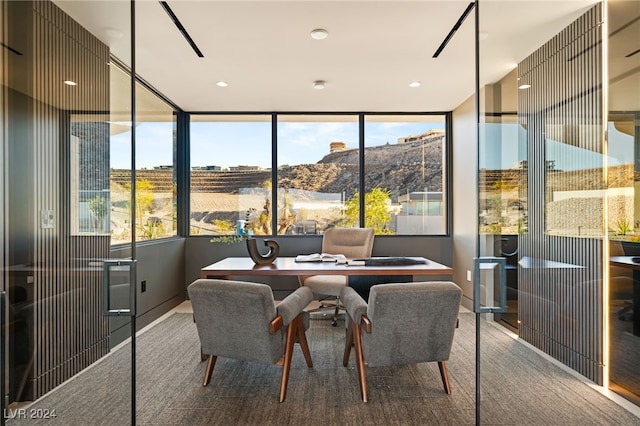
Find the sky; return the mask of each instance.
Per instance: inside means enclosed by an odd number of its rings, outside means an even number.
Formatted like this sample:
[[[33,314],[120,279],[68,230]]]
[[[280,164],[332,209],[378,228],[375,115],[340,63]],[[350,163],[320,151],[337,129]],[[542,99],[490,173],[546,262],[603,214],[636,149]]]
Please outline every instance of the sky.
[[[225,168],[238,165],[259,166],[263,168],[271,168],[271,122],[193,122],[191,126],[191,166],[204,166],[213,165]],[[358,148],[358,122],[279,122],[278,127],[278,165],[312,164],[317,162],[329,153],[329,142],[342,141],[349,148]],[[173,164],[173,124],[163,122],[139,124],[136,129],[137,169]],[[519,159],[527,154],[518,154],[518,131],[525,132],[515,123],[504,125],[487,125],[486,140],[503,140],[502,144],[493,145],[486,143],[480,159],[480,167],[493,170],[513,168]],[[431,129],[444,129],[444,122],[427,123],[367,122],[365,126],[366,147],[397,143],[398,138],[422,133]],[[546,146],[546,159],[555,160],[556,170],[575,170],[583,168],[596,168],[602,166],[602,154],[574,147],[549,139]],[[617,131],[613,126],[609,126],[609,166],[633,163],[633,137]],[[111,168],[130,168],[130,132],[126,132],[111,137]]]
[[[192,122],[190,130],[191,144],[191,166],[204,166],[213,165],[225,168],[238,165],[259,166],[263,168],[271,168],[271,122]],[[278,127],[278,165],[312,164],[317,162],[329,153],[329,144],[334,141],[343,141],[348,148],[358,148],[358,122],[279,122]],[[136,168],[140,169],[172,164],[172,123],[141,123],[136,128],[136,143],[137,161]],[[388,143],[395,144],[398,138],[420,134],[432,129],[444,129],[444,122],[418,123],[386,123],[372,122],[365,125],[366,146],[376,146]],[[130,168],[130,158],[131,132],[111,136],[111,168]]]

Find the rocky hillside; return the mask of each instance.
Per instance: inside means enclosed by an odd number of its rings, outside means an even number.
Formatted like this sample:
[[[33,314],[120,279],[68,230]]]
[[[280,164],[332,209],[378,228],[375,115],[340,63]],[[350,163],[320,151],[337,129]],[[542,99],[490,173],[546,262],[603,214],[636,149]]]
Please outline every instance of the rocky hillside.
[[[421,142],[378,146],[365,148],[365,184],[368,189],[378,186],[390,190],[395,201],[396,195],[414,191],[442,191],[442,137],[437,137],[425,143]],[[308,164],[289,166],[279,171],[279,187],[294,189],[300,189],[328,193],[339,193],[345,191],[347,197],[351,197],[358,188],[359,175],[358,170],[358,150],[350,149],[329,154],[315,164]],[[263,187],[270,177],[270,171],[260,171],[225,172],[213,171],[191,171],[191,192],[218,193],[236,194],[239,188],[256,187]],[[157,191],[172,191],[173,170],[142,170],[136,172],[138,178],[143,178],[152,182]],[[130,173],[126,171],[111,170],[112,182],[124,185],[130,178]]]
[[[421,142],[378,146],[365,148],[365,186],[369,189],[377,186],[388,189],[395,198],[398,194],[415,191],[442,191],[442,137],[437,137],[426,143]],[[329,154],[316,164],[292,166],[280,171],[280,186],[292,188],[312,190],[322,192],[341,192],[346,190],[347,197],[351,197],[358,187],[358,150],[350,149]]]

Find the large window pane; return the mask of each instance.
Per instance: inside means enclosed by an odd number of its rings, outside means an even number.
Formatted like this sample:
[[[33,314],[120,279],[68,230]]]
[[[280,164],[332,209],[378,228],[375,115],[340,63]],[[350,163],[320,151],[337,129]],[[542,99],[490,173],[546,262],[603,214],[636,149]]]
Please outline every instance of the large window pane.
[[[192,115],[190,129],[191,144],[190,149],[191,179],[190,202],[190,235],[233,235],[242,230],[255,235],[271,235],[271,115],[240,116],[230,115]]]
[[[174,236],[177,234],[175,161],[176,131],[176,119],[173,109],[149,90],[137,83],[136,88],[137,113],[136,118],[136,175],[135,208],[134,216],[136,225],[135,234],[137,241]],[[131,121],[116,121],[111,122],[111,223],[112,245],[131,241],[131,147]],[[113,66],[115,76],[124,73]]]
[[[446,234],[446,195],[444,183],[446,126],[444,116],[412,115],[368,115],[365,119],[365,227],[373,226],[378,234],[397,234],[404,235],[427,234]]]
[[[278,234],[311,234],[320,233],[331,226],[348,227],[359,227],[357,203],[359,175],[359,154],[358,117],[354,115],[279,115],[278,120],[278,198],[277,202]]]

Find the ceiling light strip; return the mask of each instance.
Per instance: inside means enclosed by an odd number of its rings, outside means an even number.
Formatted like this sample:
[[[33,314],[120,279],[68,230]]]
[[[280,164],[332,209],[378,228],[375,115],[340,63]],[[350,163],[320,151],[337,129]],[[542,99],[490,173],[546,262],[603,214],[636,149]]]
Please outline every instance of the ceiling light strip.
[[[198,57],[204,57],[203,53],[200,50],[195,43],[179,20],[170,7],[166,1],[159,1],[159,2],[165,11],[170,17],[176,26],[185,38],[194,51]]]
[[[626,57],[624,58],[628,58],[633,56],[639,53],[640,53],[640,49],[638,49],[634,51],[624,56]]]
[[[18,55],[22,56],[23,54],[17,50],[9,46],[3,42],[0,42],[0,45],[10,51]]]
[[[475,2],[471,2],[467,7],[458,20],[454,25],[444,40],[433,55],[433,58],[437,58],[444,49],[449,42],[460,27],[466,18],[468,16],[475,6]]]

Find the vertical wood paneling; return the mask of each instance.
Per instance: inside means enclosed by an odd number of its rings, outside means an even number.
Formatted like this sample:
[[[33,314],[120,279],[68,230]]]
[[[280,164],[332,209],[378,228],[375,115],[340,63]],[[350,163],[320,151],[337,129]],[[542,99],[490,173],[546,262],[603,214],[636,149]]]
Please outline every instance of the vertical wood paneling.
[[[518,65],[518,75],[521,80],[532,85],[531,89],[519,93],[518,107],[520,124],[526,128],[526,141],[528,149],[527,191],[528,197],[528,233],[519,236],[519,249],[522,256],[564,263],[564,267],[519,269],[519,336],[597,383],[603,384],[602,323],[602,229],[574,229],[554,225],[548,207],[552,200],[554,182],[560,188],[571,187],[575,192],[604,188],[604,180],[592,178],[599,175],[589,164],[577,164],[576,178],[570,181],[569,173],[556,174],[550,179],[551,172],[547,171],[546,140],[551,139],[565,143],[561,150],[563,156],[572,156],[570,146],[602,154],[603,142],[601,135],[602,99],[601,5],[597,5]],[[575,215],[584,214],[584,223],[602,223],[602,211],[593,210],[585,212],[574,212]],[[578,236],[585,231],[588,236]]]
[[[74,114],[87,113],[96,118],[86,120],[83,137],[96,148],[86,151],[81,161],[91,163],[94,168],[108,171],[108,159],[99,154],[109,142],[108,124],[108,70],[109,52],[105,46],[50,2],[33,2],[33,33],[31,69],[23,71],[30,73],[33,100],[34,168],[33,187],[24,189],[33,194],[36,210],[33,241],[34,263],[37,267],[34,274],[33,357],[33,366],[28,380],[32,390],[30,398],[37,398],[82,370],[108,352],[108,324],[101,314],[101,269],[89,267],[83,259],[109,257],[109,237],[93,235],[75,235],[70,223],[71,209],[78,209],[70,197],[71,179],[70,136]],[[51,228],[43,227],[40,213],[47,210],[55,211],[55,226]],[[92,183],[86,174],[80,173],[80,189],[93,189],[105,182]],[[79,83],[73,87],[62,84],[67,78]]]

